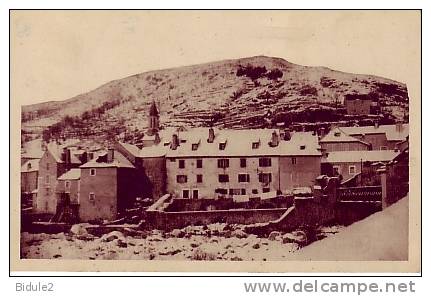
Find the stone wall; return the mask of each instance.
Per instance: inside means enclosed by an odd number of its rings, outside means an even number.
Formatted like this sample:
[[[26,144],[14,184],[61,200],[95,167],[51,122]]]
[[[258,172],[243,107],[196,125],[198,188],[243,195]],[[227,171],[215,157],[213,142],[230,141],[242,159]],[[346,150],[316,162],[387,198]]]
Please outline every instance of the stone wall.
[[[169,230],[177,228],[182,228],[189,225],[205,225],[213,223],[245,224],[262,223],[278,219],[288,209],[284,208],[278,208],[276,209],[238,209],[228,210],[206,211],[195,211],[173,212],[151,211],[145,212],[146,227],[160,229]]]

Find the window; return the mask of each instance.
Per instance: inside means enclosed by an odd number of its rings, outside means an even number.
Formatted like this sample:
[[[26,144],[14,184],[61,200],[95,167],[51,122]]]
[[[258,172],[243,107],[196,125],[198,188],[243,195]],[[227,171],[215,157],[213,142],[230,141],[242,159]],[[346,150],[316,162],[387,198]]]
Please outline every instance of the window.
[[[246,190],[247,189],[243,188],[241,190],[241,195],[246,195]]]
[[[388,150],[388,147],[386,146],[382,146],[381,145],[380,150]]]
[[[185,168],[185,160],[181,159],[180,158],[178,165],[179,163],[179,168],[181,169]]]
[[[189,198],[189,190],[183,190],[182,193],[182,198],[187,199]]]
[[[65,181],[65,189],[70,189],[71,186],[71,182],[69,181]]]
[[[94,204],[95,202],[95,193],[91,192],[89,194],[89,201]]]
[[[90,176],[96,176],[96,169],[92,168],[91,170],[90,168]]]
[[[241,189],[229,189],[229,195],[240,195],[241,193]]]
[[[300,145],[300,150],[305,150],[306,146],[304,145]]]
[[[241,158],[240,161],[240,167],[243,168],[247,166],[247,159],[245,158]]]
[[[256,189],[252,189],[252,194],[258,194],[258,190]]]
[[[292,157],[291,160],[292,165],[294,165],[298,162],[297,161],[296,157]]]
[[[174,158],[170,158],[170,162],[175,162],[177,160]],[[168,144],[169,144],[169,143],[168,142]]]
[[[49,184],[50,182],[50,175],[47,175],[45,181],[46,184]]]
[[[259,176],[259,182],[264,183],[270,183],[272,181],[272,177],[271,173],[260,173]]]
[[[229,167],[229,159],[218,159],[218,168],[225,168]]]
[[[227,189],[221,188],[217,188],[216,190],[215,188],[215,193],[222,194],[227,194],[228,193]]]
[[[193,190],[192,197],[193,195],[193,199],[198,199],[199,193],[198,195],[198,190],[194,189],[196,190]]]
[[[250,178],[249,174],[238,174],[238,182],[250,182]]]
[[[271,158],[259,158],[259,166],[262,167],[270,167],[271,165]]]
[[[229,182],[229,175],[225,174],[220,174],[219,177],[219,182],[223,183],[228,182]]]
[[[195,177],[197,177],[196,182],[198,183],[202,183],[203,181],[203,176],[200,174],[199,174]]]
[[[51,193],[50,189],[48,186],[46,189],[46,195],[50,195]]]
[[[263,188],[262,191],[264,193],[270,192],[270,188]]]
[[[222,143],[219,143],[219,150],[225,150],[226,146],[226,142]]]
[[[258,149],[259,147],[259,142],[253,142],[252,145],[252,149]]]
[[[353,164],[353,166],[349,166],[349,174],[352,175],[356,173],[356,168]]]
[[[196,167],[198,168],[202,168],[202,162],[203,164],[202,159],[197,159]]]
[[[192,144],[192,150],[195,151],[197,150],[199,145],[197,144]]]
[[[335,132],[334,135],[336,137],[340,137],[341,136],[341,132]]]
[[[335,176],[340,175],[340,167],[338,166],[333,166],[333,173]]]
[[[187,183],[187,175],[177,175],[176,180],[177,178],[177,183]]]
[[[50,167],[49,163],[46,163],[46,170],[49,170],[50,168]]]

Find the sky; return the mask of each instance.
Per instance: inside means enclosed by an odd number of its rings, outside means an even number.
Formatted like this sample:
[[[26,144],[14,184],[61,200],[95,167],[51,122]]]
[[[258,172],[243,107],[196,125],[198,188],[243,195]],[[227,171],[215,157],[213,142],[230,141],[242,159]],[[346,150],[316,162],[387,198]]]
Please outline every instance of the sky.
[[[417,76],[420,63],[420,14],[413,11],[13,11],[11,15],[11,99],[22,105],[52,100],[63,100],[91,90],[109,81],[148,71],[228,59],[262,55],[278,57],[297,64],[312,66],[323,66],[347,72],[378,75],[409,84],[412,78]]]

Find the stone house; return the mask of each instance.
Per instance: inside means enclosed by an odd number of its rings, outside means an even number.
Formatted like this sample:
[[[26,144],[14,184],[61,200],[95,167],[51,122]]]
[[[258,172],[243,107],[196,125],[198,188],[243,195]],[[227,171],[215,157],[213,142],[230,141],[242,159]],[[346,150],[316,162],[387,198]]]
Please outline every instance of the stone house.
[[[120,153],[110,149],[109,151],[80,166],[79,199],[79,217],[81,221],[108,220],[114,220],[128,208],[132,206],[136,198],[142,195],[142,185],[138,177],[139,176],[135,167],[127,158]]]
[[[79,204],[80,196],[80,186],[81,170],[78,168],[73,168],[63,174],[57,179],[56,194],[62,195],[68,198],[69,202],[72,204]]]
[[[73,168],[78,167],[84,162],[73,154],[71,147],[58,145],[54,143],[49,143],[39,163],[38,188],[36,199],[34,203],[36,212],[48,213],[55,214],[57,205],[56,189],[57,187],[57,178]]]
[[[407,140],[408,140],[409,128],[408,124],[397,123],[393,125],[380,125],[376,124],[372,126],[344,127],[335,127],[325,136],[319,141],[322,147],[326,152],[337,151],[371,150],[390,150],[399,149],[399,145]]]
[[[344,98],[344,104],[348,115],[366,115],[371,114],[372,104],[373,106],[373,101],[371,97],[369,95],[365,94],[346,94]]]
[[[267,129],[241,130],[218,130],[211,128],[194,128],[186,131],[164,130],[159,133],[160,143],[140,149],[132,145],[120,143],[121,149],[128,158],[136,163],[140,162],[152,186],[158,189],[153,191],[155,199],[166,193],[170,193],[177,197],[184,198],[206,198],[229,197],[244,195],[257,196],[269,192],[280,192],[303,186],[312,186],[316,177],[320,174],[320,167],[321,153],[317,137],[311,133],[298,132],[293,134]]]
[[[21,194],[27,194],[32,193],[35,189],[36,191],[38,183],[39,163],[39,159],[35,158],[37,159],[32,159],[25,161],[21,167]]]
[[[381,166],[393,160],[399,153],[398,151],[390,150],[372,150],[368,151],[334,151],[327,153],[327,157],[322,159],[322,163],[326,163],[332,165],[333,170],[335,175],[341,175],[343,181],[350,179],[361,173],[365,170],[369,171],[371,166],[374,166],[376,169]]]

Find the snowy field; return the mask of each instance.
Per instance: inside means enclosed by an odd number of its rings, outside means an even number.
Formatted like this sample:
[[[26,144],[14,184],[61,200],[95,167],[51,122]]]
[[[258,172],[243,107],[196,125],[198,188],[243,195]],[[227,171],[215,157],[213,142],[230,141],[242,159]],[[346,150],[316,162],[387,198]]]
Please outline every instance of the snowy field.
[[[213,224],[206,226],[195,226],[169,232],[163,232],[155,230],[136,236],[128,236],[116,231],[97,237],[90,235],[83,229],[73,229],[75,233],[45,234],[33,234],[25,232],[21,234],[21,257],[35,259],[39,258],[48,259],[116,259],[133,260],[137,259],[150,260],[232,260],[243,261],[288,260],[291,255],[298,250],[305,239],[300,232],[287,233],[273,232],[266,238],[260,238],[254,235],[249,235],[242,231],[240,227],[230,229],[224,224]],[[319,230],[319,237],[332,236],[340,230],[340,226],[324,227]]]

